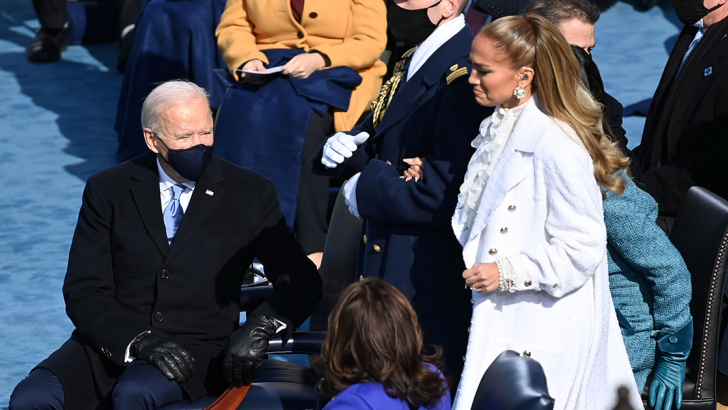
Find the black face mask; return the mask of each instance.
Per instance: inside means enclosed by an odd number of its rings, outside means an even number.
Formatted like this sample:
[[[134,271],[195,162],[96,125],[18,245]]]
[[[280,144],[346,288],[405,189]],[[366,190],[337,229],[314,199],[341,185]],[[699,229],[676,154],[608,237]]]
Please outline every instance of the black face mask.
[[[165,160],[159,153],[158,156],[168,163],[172,169],[185,179],[192,181],[198,181],[206,169],[211,159],[213,152],[213,146],[208,146],[203,144],[199,144],[189,148],[173,150],[166,146],[157,135],[157,139],[167,148],[169,158]]]
[[[427,14],[428,9],[437,6],[442,0],[433,5],[423,9],[411,10],[404,9],[393,2],[388,8],[387,15],[387,20],[388,26],[393,36],[398,40],[403,42],[407,45],[414,45],[422,42],[433,33],[442,20],[440,19],[437,24],[433,24]]]
[[[692,25],[696,23],[711,12],[722,6],[720,4],[708,10],[703,4],[703,0],[673,0],[673,5],[678,18],[686,25]]]

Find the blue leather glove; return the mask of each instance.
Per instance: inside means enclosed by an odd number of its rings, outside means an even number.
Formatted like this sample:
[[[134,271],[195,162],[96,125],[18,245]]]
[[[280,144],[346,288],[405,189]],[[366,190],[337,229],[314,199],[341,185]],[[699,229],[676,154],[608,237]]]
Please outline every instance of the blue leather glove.
[[[692,346],[693,328],[692,318],[688,323],[675,333],[658,332],[656,337],[657,345],[657,362],[653,374],[653,379],[649,391],[649,405],[656,410],[671,410],[674,399],[677,410],[681,407],[683,395],[682,389],[685,378],[686,362]]]

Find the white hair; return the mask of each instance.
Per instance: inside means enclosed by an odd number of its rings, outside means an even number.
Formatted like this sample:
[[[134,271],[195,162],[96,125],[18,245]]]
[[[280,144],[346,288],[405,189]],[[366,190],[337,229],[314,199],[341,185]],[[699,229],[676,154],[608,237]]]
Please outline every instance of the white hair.
[[[184,105],[203,97],[209,108],[209,94],[205,89],[191,82],[183,80],[171,80],[163,83],[156,87],[145,99],[142,108],[141,120],[142,128],[148,128],[155,132],[159,132],[161,113],[173,106]],[[212,118],[211,111],[209,116]]]

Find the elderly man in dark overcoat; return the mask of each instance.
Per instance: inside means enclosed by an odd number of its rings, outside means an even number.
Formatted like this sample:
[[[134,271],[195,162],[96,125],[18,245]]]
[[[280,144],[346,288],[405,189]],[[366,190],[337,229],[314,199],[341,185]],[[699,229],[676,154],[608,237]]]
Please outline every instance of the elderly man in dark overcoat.
[[[437,344],[443,347],[447,373],[457,385],[466,349],[471,312],[470,291],[466,289],[461,275],[465,268],[461,248],[452,231],[450,222],[469,159],[474,151],[470,144],[478,134],[478,126],[491,112],[475,103],[472,87],[467,81],[471,66],[469,56],[473,36],[462,15],[464,0],[395,0],[388,8],[388,25],[393,35],[405,44],[419,44],[418,48],[406,52],[395,68],[392,79],[384,86],[379,98],[373,105],[373,113],[359,126],[350,131],[332,136],[311,159],[312,170],[316,173],[349,180],[343,188],[347,203],[353,214],[364,219],[357,265],[357,277],[379,277],[394,285],[410,299],[423,327],[425,345]],[[415,157],[424,158],[422,180],[402,178]]]
[[[321,278],[285,223],[272,182],[259,175],[212,156],[212,120],[205,90],[191,83],[175,80],[158,86],[145,100],[143,110],[144,138],[151,152],[89,177],[73,239],[63,291],[68,315],[76,327],[70,339],[48,358],[39,364],[16,388],[9,403],[12,409],[36,408],[85,410],[102,409],[155,409],[175,401],[195,399],[220,392],[232,383],[238,386],[250,383],[262,361],[269,340],[276,334],[286,337],[310,315],[321,294]],[[246,269],[256,257],[265,265],[265,272],[274,286],[274,293],[239,326],[240,290]]]

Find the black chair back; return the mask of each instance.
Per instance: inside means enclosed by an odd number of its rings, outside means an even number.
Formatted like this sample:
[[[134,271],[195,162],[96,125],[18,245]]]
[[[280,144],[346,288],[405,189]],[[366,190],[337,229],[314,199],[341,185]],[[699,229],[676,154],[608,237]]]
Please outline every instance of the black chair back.
[[[549,396],[547,387],[546,378],[541,365],[535,360],[529,357],[520,356],[516,351],[507,350],[500,354],[487,369],[480,382],[474,398],[471,410],[515,410],[519,409],[540,410],[552,410],[554,406],[554,399]]]
[[[683,389],[684,395],[682,408],[692,409],[705,408],[716,409],[716,367],[720,320],[720,313],[726,269],[728,265],[728,202],[702,187],[692,187],[687,193],[670,234],[670,239],[681,254],[691,274],[692,282],[692,300],[690,306],[694,322],[694,336],[692,350],[687,362],[686,382]]]

